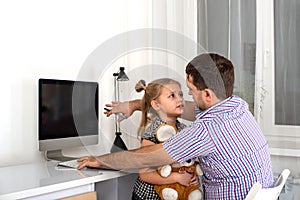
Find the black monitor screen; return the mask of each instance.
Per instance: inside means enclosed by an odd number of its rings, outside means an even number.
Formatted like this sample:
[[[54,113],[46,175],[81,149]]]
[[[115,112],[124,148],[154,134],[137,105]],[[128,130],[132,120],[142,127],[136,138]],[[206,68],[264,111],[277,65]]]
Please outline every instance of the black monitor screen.
[[[67,80],[43,79],[39,79],[39,140],[56,139],[92,135],[98,135],[98,82],[71,81]]]

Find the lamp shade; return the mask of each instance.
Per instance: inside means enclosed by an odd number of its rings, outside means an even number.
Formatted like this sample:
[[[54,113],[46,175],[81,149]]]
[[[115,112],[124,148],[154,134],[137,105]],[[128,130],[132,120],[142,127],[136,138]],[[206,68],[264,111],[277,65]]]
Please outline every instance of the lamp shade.
[[[128,81],[129,79],[124,70],[126,69],[124,67],[120,67],[120,70],[118,74],[117,80],[120,81]]]

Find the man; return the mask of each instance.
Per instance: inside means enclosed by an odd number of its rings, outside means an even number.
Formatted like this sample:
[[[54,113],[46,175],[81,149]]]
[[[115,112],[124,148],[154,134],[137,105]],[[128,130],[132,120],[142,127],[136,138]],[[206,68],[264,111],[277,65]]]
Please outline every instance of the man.
[[[120,152],[96,157],[86,157],[79,160],[80,164],[79,169],[88,166],[97,167],[102,165],[120,169],[143,168],[153,166],[157,166],[179,162],[183,162],[194,157],[198,157],[204,174],[202,180],[205,193],[205,199],[244,199],[251,187],[256,182],[260,182],[264,188],[273,187],[273,179],[271,161],[267,142],[262,132],[248,108],[247,103],[240,98],[233,95],[234,77],[234,69],[232,63],[227,59],[217,54],[201,54],[193,59],[186,67],[186,83],[189,90],[189,95],[192,95],[195,107],[195,121],[187,128],[163,143],[133,150]]]

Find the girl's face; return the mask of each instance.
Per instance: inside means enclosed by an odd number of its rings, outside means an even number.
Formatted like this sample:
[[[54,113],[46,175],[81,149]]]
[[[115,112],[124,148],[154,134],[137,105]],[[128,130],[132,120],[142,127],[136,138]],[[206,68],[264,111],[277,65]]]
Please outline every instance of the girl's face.
[[[157,109],[155,109],[161,118],[166,121],[166,116],[167,118],[171,117],[176,118],[181,116],[183,112],[184,106],[183,92],[182,91],[180,86],[176,83],[171,83],[162,87],[161,94],[156,101],[157,103],[156,102]]]

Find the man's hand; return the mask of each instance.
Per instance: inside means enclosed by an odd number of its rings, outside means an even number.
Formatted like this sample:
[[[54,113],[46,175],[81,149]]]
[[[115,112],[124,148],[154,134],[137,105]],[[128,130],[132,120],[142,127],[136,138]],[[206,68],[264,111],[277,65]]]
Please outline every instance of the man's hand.
[[[77,160],[80,163],[78,167],[76,168],[79,170],[85,167],[99,167],[102,165],[98,162],[97,157],[91,156],[87,156],[89,157],[84,157]]]
[[[104,109],[107,110],[103,113],[108,117],[113,114],[119,114],[118,120],[119,122],[127,118],[132,115],[134,111],[139,110],[140,110],[140,100],[131,100],[133,101],[119,102],[112,102],[111,104],[107,104],[104,106],[109,107]],[[111,109],[108,109],[109,108]]]

